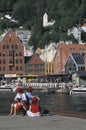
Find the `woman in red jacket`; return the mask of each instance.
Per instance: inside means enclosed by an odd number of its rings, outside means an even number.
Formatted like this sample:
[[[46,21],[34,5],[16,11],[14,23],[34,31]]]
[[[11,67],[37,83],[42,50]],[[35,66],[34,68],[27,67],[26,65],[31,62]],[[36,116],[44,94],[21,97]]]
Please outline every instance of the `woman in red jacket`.
[[[40,105],[37,97],[33,97],[32,100],[32,104],[31,102],[28,112],[27,110],[27,115],[33,117],[41,116],[40,115]]]

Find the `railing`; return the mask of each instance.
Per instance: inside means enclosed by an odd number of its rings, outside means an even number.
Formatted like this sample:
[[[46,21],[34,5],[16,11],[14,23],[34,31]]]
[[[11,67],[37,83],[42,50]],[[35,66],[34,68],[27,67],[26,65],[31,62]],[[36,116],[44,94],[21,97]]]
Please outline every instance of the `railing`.
[[[70,91],[73,85],[71,84],[73,83],[63,83],[65,82],[59,83],[50,83],[52,82],[48,83],[40,83],[32,82],[34,83],[31,82],[26,84],[28,85],[26,86],[31,86],[35,89],[43,90],[46,91],[46,92],[51,90],[52,91],[59,91],[57,90],[61,89],[61,91],[66,91],[64,90]]]

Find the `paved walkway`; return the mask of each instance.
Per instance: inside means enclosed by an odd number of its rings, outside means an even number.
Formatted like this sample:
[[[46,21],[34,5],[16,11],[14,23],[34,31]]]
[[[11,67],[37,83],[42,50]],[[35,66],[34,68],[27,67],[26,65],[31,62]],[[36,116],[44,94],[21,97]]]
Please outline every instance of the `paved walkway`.
[[[74,117],[70,117],[57,115],[48,116],[36,117],[30,117],[24,116],[24,117],[21,115],[17,115],[12,117],[10,116],[0,116],[0,130],[86,130],[86,119],[78,118]]]

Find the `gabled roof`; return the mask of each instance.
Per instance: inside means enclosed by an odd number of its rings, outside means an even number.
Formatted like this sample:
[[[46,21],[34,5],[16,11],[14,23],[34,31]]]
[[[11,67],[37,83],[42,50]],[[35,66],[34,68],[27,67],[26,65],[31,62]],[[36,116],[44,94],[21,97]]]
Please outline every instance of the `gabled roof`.
[[[53,62],[55,60],[57,53],[58,55],[58,50],[59,50],[63,51],[67,58],[69,54],[73,52],[78,53],[82,52],[82,51],[86,52],[86,44],[75,44],[67,43],[69,44],[65,43],[60,43],[58,44],[57,45],[56,50],[57,50],[54,57]]]
[[[70,63],[70,58],[72,60],[77,67],[82,66],[84,67],[85,66],[85,62],[84,59],[85,53],[82,54],[78,53],[70,53],[66,61],[65,65],[65,67],[69,60]]]
[[[1,40],[0,44],[4,44],[9,42],[10,39],[12,41],[10,43],[14,44],[13,43],[19,44],[20,43],[23,47],[23,45],[20,41],[18,37],[16,35],[12,30],[11,27],[7,32],[3,39]]]
[[[44,61],[42,60],[41,59],[37,54],[33,54],[30,59],[29,62],[31,64],[40,64],[38,63],[43,64],[44,64]]]
[[[77,65],[83,65],[84,63],[84,54],[77,53],[73,53],[71,54]]]
[[[85,53],[86,51],[86,44],[70,44],[72,43],[68,44],[64,43],[62,44],[58,44],[57,49],[58,51],[58,48],[64,51],[65,55],[68,56],[70,54],[68,53],[74,52],[79,53],[81,48],[84,49]]]

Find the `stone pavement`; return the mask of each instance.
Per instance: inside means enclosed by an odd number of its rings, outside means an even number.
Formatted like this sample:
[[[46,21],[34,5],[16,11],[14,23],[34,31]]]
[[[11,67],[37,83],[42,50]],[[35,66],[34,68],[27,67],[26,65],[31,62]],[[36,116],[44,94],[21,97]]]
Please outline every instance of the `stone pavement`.
[[[25,116],[23,117],[22,115],[10,116],[6,115],[8,116],[0,116],[0,130],[86,130],[86,119],[73,117],[70,117],[58,115],[50,115],[39,117],[31,117]]]

